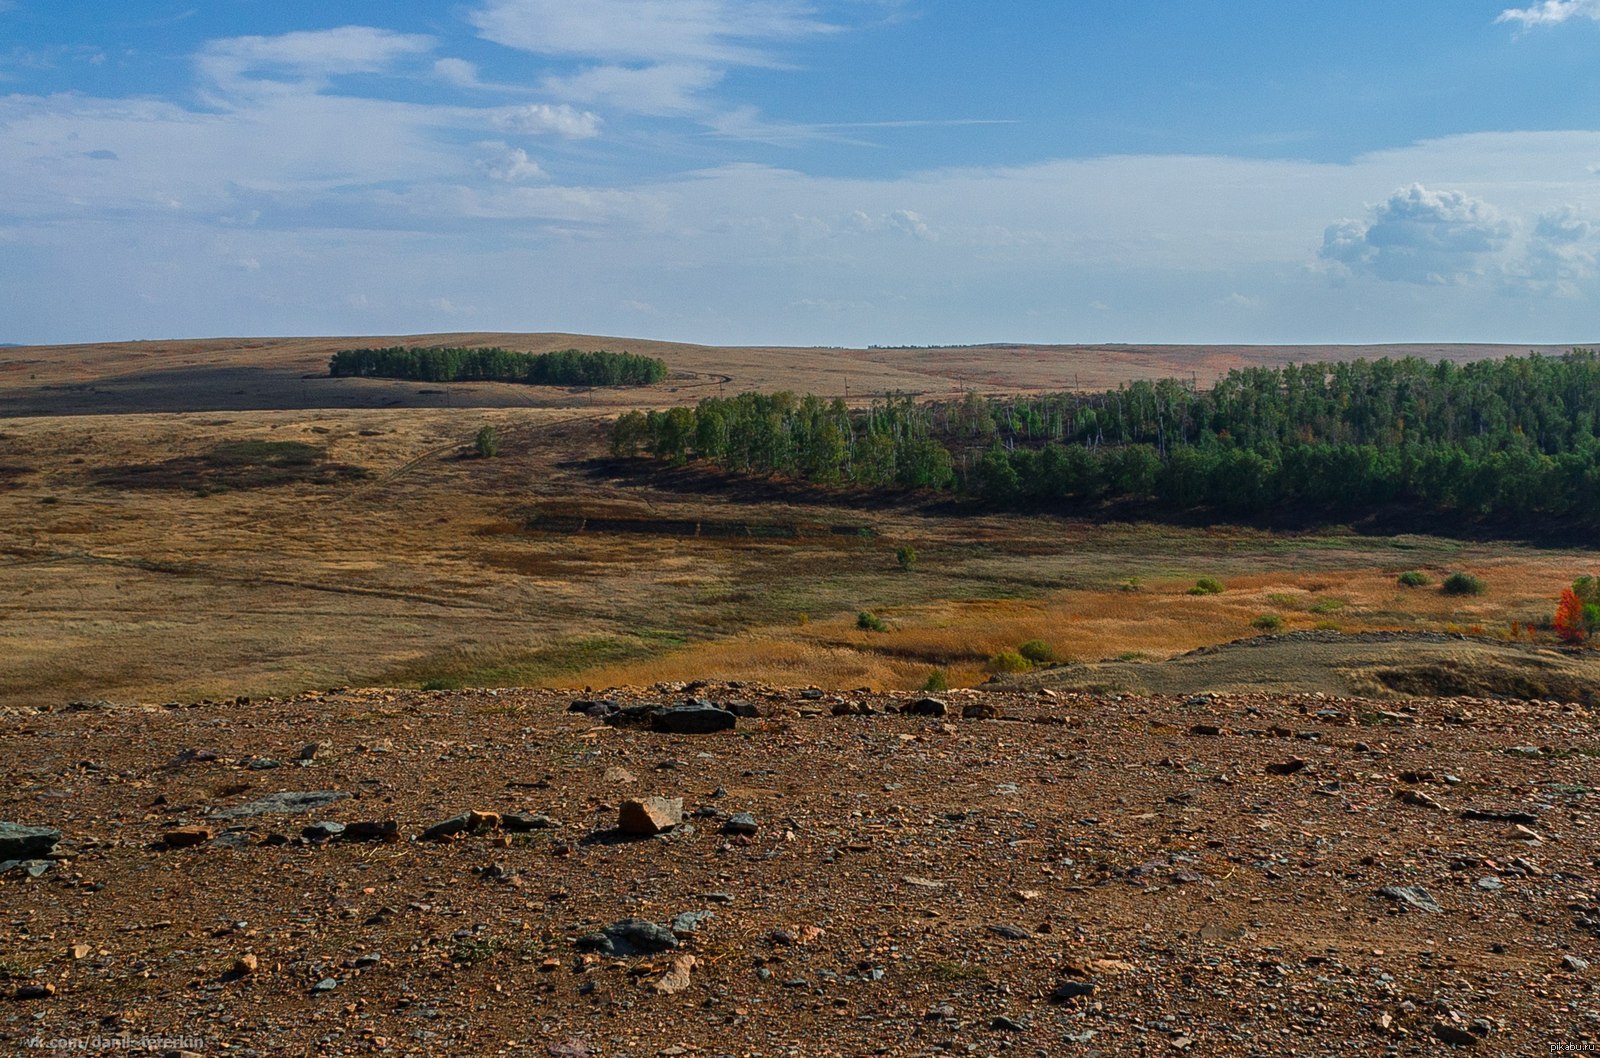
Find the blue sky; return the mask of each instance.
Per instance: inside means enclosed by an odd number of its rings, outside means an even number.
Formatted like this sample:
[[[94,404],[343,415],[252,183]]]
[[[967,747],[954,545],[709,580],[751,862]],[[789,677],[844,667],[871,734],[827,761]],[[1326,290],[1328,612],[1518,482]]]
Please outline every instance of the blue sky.
[[[253,0],[0,1],[0,341],[41,342],[243,334],[365,334],[468,330],[558,330],[729,343],[1567,341],[1600,341],[1600,96],[1586,88],[1600,45],[1600,0],[1286,4],[1282,0],[956,3],[951,0],[467,0],[460,2]]]

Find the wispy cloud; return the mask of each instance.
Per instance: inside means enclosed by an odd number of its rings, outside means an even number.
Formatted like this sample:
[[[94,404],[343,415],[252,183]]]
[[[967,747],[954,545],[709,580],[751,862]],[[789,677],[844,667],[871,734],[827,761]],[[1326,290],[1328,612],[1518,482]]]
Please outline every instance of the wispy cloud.
[[[486,39],[531,53],[626,63],[692,62],[719,65],[767,65],[775,62],[770,45],[835,32],[839,28],[816,19],[808,6],[781,0],[585,0],[579,5],[566,0],[490,0],[468,18]]]
[[[1600,0],[1545,0],[1531,7],[1507,9],[1498,16],[1496,23],[1516,23],[1526,28],[1537,26],[1558,25],[1578,18],[1600,21]]]
[[[425,54],[436,48],[435,38],[423,35],[404,34],[374,27],[350,26],[327,30],[293,32],[276,36],[247,36],[213,40],[206,45],[195,62],[203,80],[228,93],[249,94],[288,90],[321,89],[336,75],[388,72],[401,58]]]

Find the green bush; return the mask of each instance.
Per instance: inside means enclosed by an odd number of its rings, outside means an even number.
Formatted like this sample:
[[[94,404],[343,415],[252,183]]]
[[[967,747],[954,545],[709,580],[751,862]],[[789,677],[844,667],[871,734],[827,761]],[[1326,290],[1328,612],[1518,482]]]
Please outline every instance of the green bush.
[[[1487,584],[1483,579],[1469,573],[1461,572],[1456,572],[1447,577],[1443,583],[1442,590],[1444,594],[1456,596],[1476,596],[1485,594],[1487,590]]]
[[[1251,623],[1253,628],[1267,632],[1279,631],[1284,624],[1282,617],[1275,614],[1264,614],[1255,618]]]
[[[1314,623],[1313,629],[1320,631],[1339,631],[1340,627],[1338,623],[1330,620],[1325,620]]]
[[[944,669],[934,669],[930,673],[922,687],[923,692],[942,692],[949,689],[948,679]]]
[[[915,548],[908,544],[897,549],[896,556],[898,564],[903,571],[909,572],[915,569],[918,557]]]
[[[1422,587],[1431,584],[1431,579],[1423,572],[1414,570],[1401,573],[1397,579],[1399,584],[1406,587]]]
[[[1018,673],[1027,671],[1032,668],[1032,663],[1026,658],[1016,651],[1002,651],[990,657],[989,666],[990,670],[997,673]]]
[[[496,431],[493,426],[485,425],[477,433],[474,440],[474,445],[477,455],[482,458],[492,458],[498,454],[498,443]]]
[[[886,632],[888,628],[887,624],[879,617],[869,611],[860,611],[857,616],[856,627],[861,630],[875,632]]]
[[[1198,596],[1220,594],[1225,590],[1222,583],[1214,578],[1208,577],[1201,577],[1196,582],[1195,586],[1188,590],[1188,594]]]
[[[1319,601],[1309,609],[1311,613],[1324,616],[1336,613],[1342,610],[1346,604],[1346,600],[1329,598]]]
[[[1035,665],[1047,665],[1055,662],[1056,658],[1055,651],[1051,645],[1040,639],[1034,639],[1023,643],[1017,649],[1017,653],[1029,662]]]

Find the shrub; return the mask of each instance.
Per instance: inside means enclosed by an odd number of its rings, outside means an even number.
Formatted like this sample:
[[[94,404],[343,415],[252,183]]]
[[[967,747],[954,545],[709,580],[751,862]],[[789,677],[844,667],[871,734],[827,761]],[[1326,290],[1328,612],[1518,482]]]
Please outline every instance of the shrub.
[[[1339,612],[1347,605],[1344,599],[1323,599],[1310,608],[1311,613],[1324,616]]]
[[[1210,577],[1201,577],[1196,582],[1195,586],[1188,590],[1189,595],[1210,595],[1219,594],[1224,591],[1224,585],[1219,581]]]
[[[474,440],[474,445],[477,455],[481,458],[491,458],[497,455],[498,449],[497,435],[493,426],[485,425],[477,433]]]
[[[1325,620],[1314,623],[1313,630],[1324,631],[1339,631],[1340,627],[1337,622],[1329,620]]]
[[[1444,594],[1455,596],[1476,596],[1485,594],[1487,590],[1487,584],[1483,579],[1469,573],[1461,572],[1456,572],[1447,577],[1443,583],[1442,590]]]
[[[1255,618],[1251,623],[1252,627],[1262,631],[1271,632],[1280,630],[1284,624],[1283,619],[1275,614],[1264,614]]]
[[[875,632],[886,632],[888,628],[887,624],[879,617],[869,611],[860,611],[857,616],[856,627],[861,630]]]
[[[1401,573],[1397,579],[1399,584],[1406,587],[1422,587],[1431,584],[1431,579],[1423,572],[1414,570]]]
[[[990,657],[989,668],[995,673],[1015,673],[1024,672],[1032,668],[1032,663],[1026,658],[1016,651],[1002,651]]]
[[[1134,576],[1126,579],[1119,584],[1120,590],[1126,592],[1138,592],[1141,588],[1141,577]]]
[[[898,564],[903,571],[909,572],[915,569],[917,561],[917,553],[914,547],[906,545],[897,549],[896,556]]]
[[[922,687],[923,692],[942,692],[949,689],[948,679],[944,669],[934,669],[929,674]]]
[[[1023,643],[1017,649],[1017,653],[1029,662],[1035,665],[1044,665],[1053,663],[1056,659],[1056,655],[1052,646],[1042,640],[1034,639]]]

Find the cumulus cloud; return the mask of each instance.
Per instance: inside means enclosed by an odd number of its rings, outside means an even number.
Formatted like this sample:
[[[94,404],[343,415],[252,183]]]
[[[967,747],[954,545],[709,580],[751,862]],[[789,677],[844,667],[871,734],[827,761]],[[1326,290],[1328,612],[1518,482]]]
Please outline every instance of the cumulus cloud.
[[[480,167],[491,179],[506,183],[517,183],[547,179],[547,174],[536,161],[532,160],[524,149],[512,147],[502,142],[485,142],[478,144],[479,149],[485,151],[487,156],[480,161]]]
[[[1326,228],[1320,258],[1384,280],[1430,284],[1449,284],[1482,272],[1486,257],[1502,249],[1511,238],[1512,227],[1490,204],[1457,191],[1433,191],[1417,183],[1395,192],[1389,199],[1370,210],[1367,220],[1343,220]]]
[[[1543,0],[1543,2],[1527,8],[1505,10],[1496,18],[1496,23],[1516,23],[1526,28],[1561,24],[1573,19],[1579,18],[1600,21],[1600,0]]]
[[[1570,205],[1542,212],[1538,217],[1521,258],[1508,265],[1505,276],[1507,285],[1533,293],[1571,299],[1583,296],[1585,284],[1600,272],[1600,228],[1580,210]]]
[[[230,92],[254,94],[286,89],[321,89],[333,75],[388,72],[400,58],[428,53],[435,47],[434,37],[399,33],[374,27],[350,26],[327,30],[293,32],[277,36],[247,36],[212,40],[195,60],[202,77],[216,87]]]
[[[601,118],[592,112],[581,111],[567,104],[531,104],[497,110],[491,120],[495,127],[506,132],[524,135],[554,134],[570,139],[586,139],[598,136],[603,123]]]

